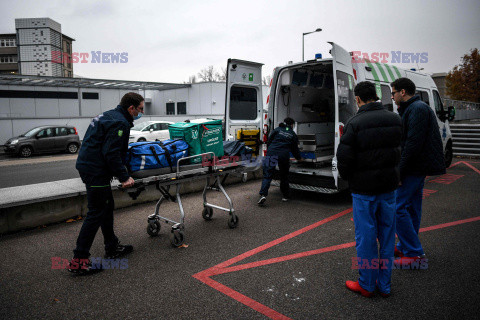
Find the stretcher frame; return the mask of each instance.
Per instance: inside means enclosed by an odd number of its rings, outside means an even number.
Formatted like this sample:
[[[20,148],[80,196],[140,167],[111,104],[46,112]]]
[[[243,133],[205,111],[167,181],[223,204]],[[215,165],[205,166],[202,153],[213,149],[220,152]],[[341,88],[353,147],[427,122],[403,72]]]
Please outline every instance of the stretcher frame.
[[[133,187],[124,190],[128,193],[131,198],[135,200],[141,192],[145,190],[146,186],[155,185],[157,190],[162,194],[156,204],[154,213],[149,215],[147,219],[147,232],[151,237],[159,235],[161,227],[161,221],[171,226],[171,234],[170,238],[171,244],[175,247],[179,247],[184,243],[185,237],[185,213],[180,195],[180,191],[183,184],[205,179],[205,184],[202,195],[203,201],[203,208],[202,215],[205,220],[211,220],[213,215],[213,209],[221,210],[229,214],[228,226],[232,229],[237,227],[239,219],[235,212],[232,201],[223,186],[225,180],[229,175],[240,176],[243,182],[247,181],[247,161],[238,161],[231,162],[224,159],[218,160],[212,151],[201,154],[182,158],[177,161],[176,172],[152,176],[144,178],[136,179]],[[165,200],[179,203],[180,222],[160,215],[160,207]],[[207,202],[207,190],[213,190],[222,192],[228,202],[230,207],[226,208]],[[202,157],[202,159],[212,159],[208,166],[186,170],[182,170],[181,163],[197,157]],[[175,197],[170,192],[170,188],[175,185]],[[215,182],[210,186],[211,180]]]

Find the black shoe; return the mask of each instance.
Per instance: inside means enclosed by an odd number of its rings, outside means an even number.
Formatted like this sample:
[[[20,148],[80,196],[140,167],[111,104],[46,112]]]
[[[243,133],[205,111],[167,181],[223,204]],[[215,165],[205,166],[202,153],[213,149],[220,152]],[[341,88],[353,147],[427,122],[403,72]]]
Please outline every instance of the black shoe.
[[[263,206],[265,203],[267,199],[265,198],[267,197],[262,195],[258,202],[256,203],[260,206]]]
[[[79,275],[88,275],[96,273],[103,271],[102,263],[93,265],[90,259],[85,259],[73,258],[70,262],[68,268],[67,267],[68,272]]]
[[[107,259],[115,259],[123,256],[133,251],[133,246],[131,245],[122,245],[119,243],[118,243],[115,249],[107,251],[106,252],[104,257]]]

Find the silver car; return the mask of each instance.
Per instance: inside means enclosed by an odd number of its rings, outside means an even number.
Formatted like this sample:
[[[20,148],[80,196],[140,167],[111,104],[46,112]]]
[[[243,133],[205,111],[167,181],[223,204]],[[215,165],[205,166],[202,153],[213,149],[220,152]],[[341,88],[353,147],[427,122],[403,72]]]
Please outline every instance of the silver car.
[[[5,152],[11,154],[15,154],[24,157],[29,157],[34,153],[48,153],[62,151],[72,154],[76,154],[80,146],[80,140],[76,128],[68,126],[43,126],[34,128],[19,136],[9,139],[4,146]]]

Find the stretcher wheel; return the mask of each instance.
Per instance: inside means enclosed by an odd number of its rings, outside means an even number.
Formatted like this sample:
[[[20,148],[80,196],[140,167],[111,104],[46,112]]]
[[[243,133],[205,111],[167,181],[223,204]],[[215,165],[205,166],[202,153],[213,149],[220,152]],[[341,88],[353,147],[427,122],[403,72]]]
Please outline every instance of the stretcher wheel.
[[[242,176],[242,180],[241,178],[242,183],[246,183],[248,180],[248,178],[247,173],[243,173]]]
[[[239,217],[234,214],[232,214],[229,219],[228,222],[228,224],[229,228],[233,229],[237,227],[238,225]]]
[[[172,230],[171,238],[171,242],[172,246],[177,247],[181,246],[184,242],[184,232],[179,230]]]
[[[156,236],[159,234],[161,227],[160,222],[156,221],[150,221],[148,224],[147,229],[147,233],[151,236]]]
[[[206,220],[208,221],[212,219],[213,213],[213,209],[210,207],[204,207],[203,211],[202,212],[202,217]]]

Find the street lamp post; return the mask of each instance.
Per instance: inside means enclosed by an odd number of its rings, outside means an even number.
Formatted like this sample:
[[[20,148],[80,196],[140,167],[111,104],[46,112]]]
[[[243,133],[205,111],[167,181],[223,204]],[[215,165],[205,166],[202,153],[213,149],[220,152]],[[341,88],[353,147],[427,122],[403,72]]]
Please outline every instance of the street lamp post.
[[[322,29],[321,28],[317,28],[315,31],[303,33],[302,36],[302,63],[304,60],[304,36],[309,34],[322,31]]]

